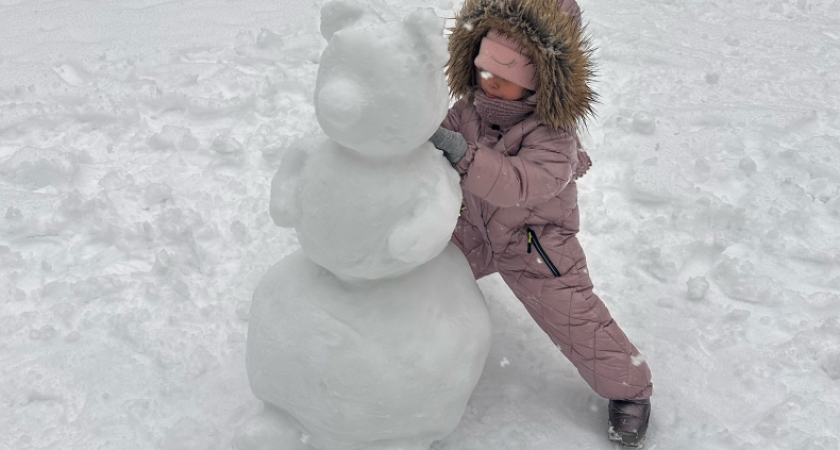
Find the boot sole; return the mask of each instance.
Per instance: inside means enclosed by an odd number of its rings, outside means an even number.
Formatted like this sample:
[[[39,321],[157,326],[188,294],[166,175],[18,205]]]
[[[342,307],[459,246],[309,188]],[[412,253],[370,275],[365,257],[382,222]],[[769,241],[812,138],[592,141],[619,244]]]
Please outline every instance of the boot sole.
[[[645,437],[642,437],[638,442],[632,443],[625,442],[624,437],[621,433],[615,431],[612,426],[609,426],[608,431],[608,437],[610,441],[620,443],[623,447],[628,448],[636,448],[640,449],[643,448]],[[632,436],[626,436],[629,438]]]

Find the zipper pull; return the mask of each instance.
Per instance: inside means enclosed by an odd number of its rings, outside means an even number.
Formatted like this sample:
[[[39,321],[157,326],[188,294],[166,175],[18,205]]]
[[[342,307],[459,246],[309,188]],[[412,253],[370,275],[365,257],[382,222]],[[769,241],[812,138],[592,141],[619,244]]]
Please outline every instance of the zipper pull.
[[[530,254],[532,250],[532,242],[533,232],[530,230],[528,230],[527,235],[528,235],[527,248],[527,253]]]

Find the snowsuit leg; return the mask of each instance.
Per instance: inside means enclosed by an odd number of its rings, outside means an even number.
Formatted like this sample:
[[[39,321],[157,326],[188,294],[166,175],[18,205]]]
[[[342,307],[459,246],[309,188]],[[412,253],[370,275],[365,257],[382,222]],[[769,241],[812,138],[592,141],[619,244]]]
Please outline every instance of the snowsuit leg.
[[[588,273],[585,255],[574,233],[563,232],[563,228],[555,226],[533,228],[542,247],[562,275],[556,278],[534,247],[529,254],[526,232],[517,233],[504,251],[494,255],[483,231],[460,217],[451,240],[466,256],[476,279],[498,272],[540,327],[577,369],[584,379],[598,395],[612,400],[647,399],[653,394],[649,367],[612,317],[603,302],[593,291],[593,285]]]
[[[648,366],[612,317],[600,298],[594,294],[582,248],[574,234],[561,234],[559,227],[550,226],[544,229],[534,228],[541,246],[562,275],[556,278],[535,249],[527,253],[527,234],[518,234],[504,252],[494,258],[499,273],[538,324],[573,364],[592,389],[602,397],[615,400],[630,399],[636,400],[649,398],[652,394],[651,374]]]

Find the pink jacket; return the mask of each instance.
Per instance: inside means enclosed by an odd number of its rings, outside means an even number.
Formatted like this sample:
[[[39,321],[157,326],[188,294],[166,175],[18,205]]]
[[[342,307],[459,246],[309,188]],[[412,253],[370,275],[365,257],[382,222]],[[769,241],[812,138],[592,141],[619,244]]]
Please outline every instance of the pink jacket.
[[[578,232],[577,192],[574,176],[580,166],[578,139],[571,133],[539,124],[533,115],[508,128],[499,128],[480,117],[468,98],[462,98],[452,108],[441,126],[462,134],[468,143],[467,153],[455,167],[461,175],[465,209],[460,217],[472,225],[486,230],[487,240],[494,252],[499,252],[509,243],[514,232],[524,232],[525,226],[538,226],[553,225],[561,228],[564,235]]]
[[[538,324],[569,359],[596,393],[608,399],[645,399],[651,396],[653,387],[649,368],[592,289],[584,252],[575,236],[579,228],[575,174],[588,160],[572,133],[554,130],[537,122],[533,115],[508,128],[497,128],[481,117],[468,99],[461,99],[451,109],[442,127],[461,133],[469,143],[466,155],[455,167],[461,175],[464,204],[452,240],[466,256],[476,278],[498,272]]]

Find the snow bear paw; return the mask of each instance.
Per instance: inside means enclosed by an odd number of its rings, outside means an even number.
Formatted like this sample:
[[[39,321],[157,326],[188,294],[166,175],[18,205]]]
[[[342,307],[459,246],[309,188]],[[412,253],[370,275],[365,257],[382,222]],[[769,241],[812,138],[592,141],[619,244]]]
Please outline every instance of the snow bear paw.
[[[260,413],[250,418],[238,427],[233,438],[233,450],[315,450],[312,446],[307,444],[308,436],[300,431],[293,420],[284,413],[266,404],[265,409]]]

